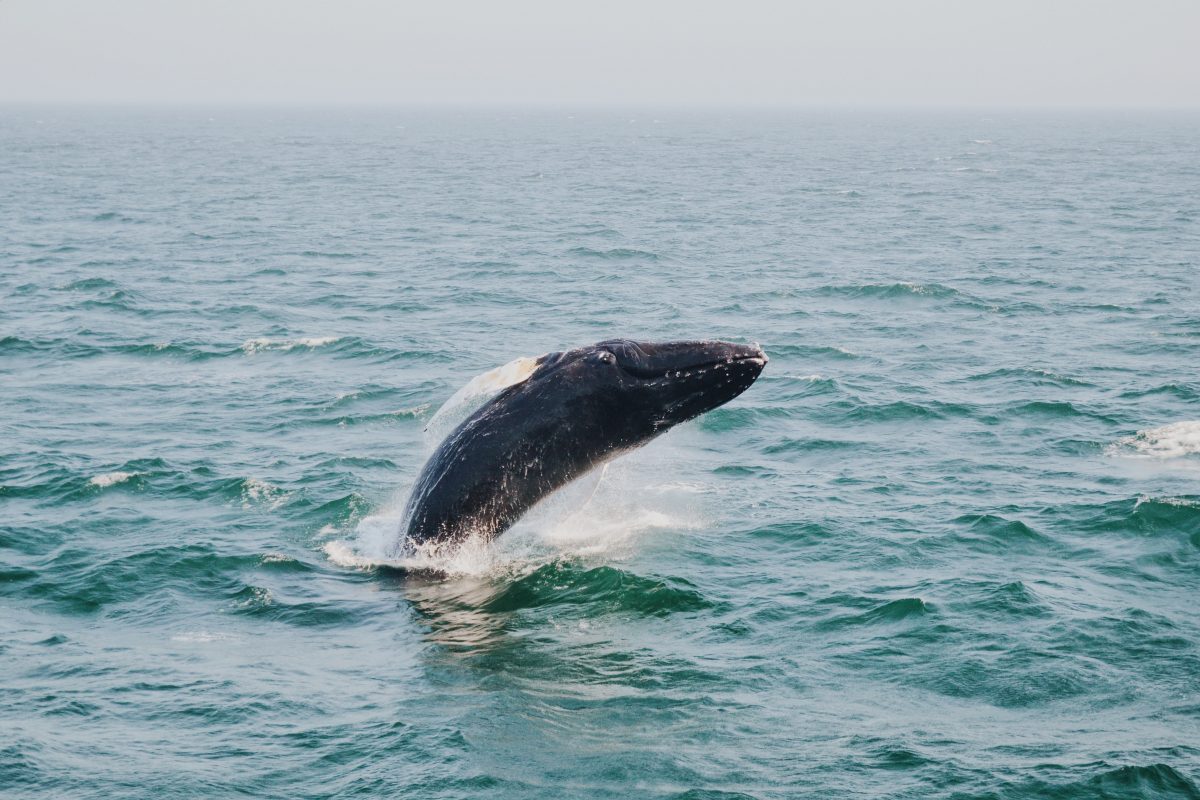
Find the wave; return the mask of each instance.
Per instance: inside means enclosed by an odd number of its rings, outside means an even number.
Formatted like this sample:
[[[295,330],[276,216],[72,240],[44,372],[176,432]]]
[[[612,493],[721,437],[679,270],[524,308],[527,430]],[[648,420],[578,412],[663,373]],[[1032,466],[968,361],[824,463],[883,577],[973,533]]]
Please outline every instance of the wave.
[[[1190,386],[1183,384],[1171,382],[1143,389],[1125,391],[1118,396],[1122,399],[1129,399],[1133,400],[1162,395],[1167,395],[1184,401],[1194,401],[1200,398],[1200,393]]]
[[[1135,498],[1114,501],[1097,506],[1085,507],[1079,510],[1079,526],[1087,530],[1111,532],[1134,533],[1141,535],[1165,534],[1169,536],[1180,533],[1189,534],[1194,537],[1200,537],[1200,496],[1154,496],[1142,495]]]
[[[112,280],[100,277],[93,277],[91,278],[79,279],[58,288],[62,291],[86,291],[104,289],[118,289],[119,285]]]
[[[1089,800],[1093,798],[1111,798],[1115,800],[1200,800],[1200,787],[1185,774],[1164,763],[1156,763],[1142,766],[1132,765],[1109,768],[1111,765],[1100,762],[1105,771],[1073,780],[1061,781],[1038,778],[981,787],[979,793],[957,792],[954,797],[964,800],[1025,800],[1032,797],[1072,800]],[[1066,771],[1070,768],[1047,765],[1042,771]]]
[[[609,566],[581,569],[572,563],[556,562],[541,567],[508,584],[483,607],[491,611],[510,611],[554,605],[587,604],[590,612],[610,613],[626,611],[658,616],[680,611],[695,611],[711,608],[712,604],[689,582],[680,578],[665,579],[644,577]]]
[[[1028,401],[1004,406],[1005,415],[1052,417],[1051,418],[1088,418],[1111,422],[1115,422],[1113,418],[1074,404],[1067,401]]]
[[[933,612],[932,607],[919,597],[904,597],[884,603],[860,614],[840,615],[822,622],[816,627],[823,630],[832,630],[841,628],[893,623],[920,618]]]
[[[1016,368],[1002,368],[969,376],[966,380],[972,382],[998,380],[1018,382],[1029,385],[1047,385],[1061,387],[1089,387],[1095,385],[1084,380],[1061,374],[1046,369],[1030,367],[1020,367]]]
[[[92,613],[114,605],[161,593],[164,587],[175,587],[184,592],[193,592],[200,585],[206,591],[216,590],[233,599],[247,591],[243,577],[273,573],[291,574],[312,572],[311,566],[295,559],[267,560],[266,554],[249,552],[229,553],[213,544],[183,544],[148,548],[132,552],[115,551],[115,555],[105,551],[69,547],[54,551],[24,589],[29,595],[57,604],[63,611],[74,613]]]
[[[568,255],[607,261],[623,261],[638,260],[655,262],[660,260],[660,256],[653,252],[632,248],[597,249],[586,247],[575,247],[568,251]]]
[[[293,339],[278,339],[260,338],[245,340],[240,349],[247,354],[253,354],[268,351],[275,351],[288,352],[297,348],[310,349],[316,349],[342,341],[343,337],[333,336],[313,337]]]
[[[300,256],[308,258],[320,258],[334,260],[348,260],[358,258],[362,258],[364,254],[360,253],[355,253],[309,250],[300,252]]]
[[[94,215],[90,218],[92,222],[115,222],[139,224],[145,221],[119,212],[109,211],[99,213]]]
[[[265,586],[247,585],[228,595],[228,609],[236,615],[258,618],[307,628],[325,626],[343,628],[359,622],[363,616],[360,610],[345,602],[311,600],[288,600]]]
[[[836,393],[841,389],[835,379],[815,373],[806,375],[783,375],[773,380],[784,380],[798,384],[793,391],[789,392],[785,397],[790,400],[814,395]]]
[[[961,299],[976,302],[975,299],[951,287],[937,283],[924,284],[909,282],[898,282],[894,283],[878,283],[822,286],[815,290],[814,294],[822,296],[875,299]]]
[[[352,427],[362,425],[394,424],[407,420],[419,420],[424,418],[431,406],[427,402],[419,405],[374,413],[352,414],[303,418],[290,417],[269,425],[264,429],[274,431],[285,431],[308,427]]]
[[[1020,520],[1010,519],[998,514],[964,514],[952,520],[955,530],[948,535],[932,536],[922,541],[920,547],[924,549],[953,551],[958,552],[965,548],[970,551],[982,553],[1022,553],[1033,552],[1055,547],[1055,540]]]
[[[787,453],[812,453],[826,451],[835,451],[852,450],[860,453],[878,450],[877,446],[867,442],[849,439],[829,439],[825,438],[807,439],[788,437],[782,437],[773,443],[765,446],[762,452],[773,455]]]
[[[1043,617],[1049,615],[1050,610],[1046,603],[1024,583],[1020,580],[1004,584],[996,588],[975,607],[978,609],[992,612],[999,611],[1013,616],[1030,617]]]
[[[403,360],[444,360],[443,354],[427,351],[397,350],[373,344],[356,336],[336,336],[281,338],[250,338],[235,346],[185,341],[131,342],[96,343],[85,338],[43,337],[28,338],[11,334],[0,338],[0,353],[33,355],[45,353],[66,359],[87,359],[114,355],[144,357],[158,357],[193,361],[226,358],[261,357],[268,354],[293,354],[321,352],[343,358],[361,358],[384,362]],[[81,332],[80,336],[90,336],[90,332]]]
[[[896,401],[879,404],[870,404],[859,401],[840,401],[830,404],[829,408],[841,412],[842,418],[848,421],[877,423],[913,420],[927,420],[969,416],[973,413],[973,408],[964,404],[930,400],[922,402]]]
[[[794,345],[782,343],[772,344],[770,355],[774,358],[792,357],[799,358],[824,358],[840,360],[860,359],[859,353],[841,347],[828,345]]]
[[[23,498],[57,503],[92,502],[100,494],[110,492],[146,492],[156,497],[196,501],[216,501],[226,505],[240,505],[243,510],[275,511],[286,507],[289,511],[307,513],[319,503],[306,496],[302,488],[286,488],[259,477],[238,477],[222,476],[206,461],[180,465],[158,458],[139,458],[116,464],[97,465],[85,468],[55,464],[42,464],[34,468],[26,467],[20,471],[24,480],[0,482],[0,497]]]

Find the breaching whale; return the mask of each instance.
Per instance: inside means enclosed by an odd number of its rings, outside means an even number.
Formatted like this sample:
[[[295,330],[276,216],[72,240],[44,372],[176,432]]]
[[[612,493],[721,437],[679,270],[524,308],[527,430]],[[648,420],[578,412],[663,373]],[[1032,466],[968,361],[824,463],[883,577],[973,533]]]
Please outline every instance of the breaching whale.
[[[419,473],[406,508],[407,531],[401,547],[460,541],[474,534],[490,540],[506,530],[543,497],[621,453],[644,444],[674,426],[720,406],[742,393],[758,378],[768,360],[761,347],[717,341],[640,342],[621,339],[545,355],[531,361],[528,376],[501,391],[453,430],[436,449]]]

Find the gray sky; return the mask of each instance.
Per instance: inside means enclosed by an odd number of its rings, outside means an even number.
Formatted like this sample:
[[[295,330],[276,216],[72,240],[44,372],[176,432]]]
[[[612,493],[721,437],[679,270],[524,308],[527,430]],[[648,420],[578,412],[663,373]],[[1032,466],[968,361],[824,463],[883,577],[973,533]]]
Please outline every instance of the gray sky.
[[[932,106],[1200,106],[1200,0],[823,0],[819,2],[644,0],[492,0],[22,0],[0,0],[0,101],[69,102],[274,103]]]

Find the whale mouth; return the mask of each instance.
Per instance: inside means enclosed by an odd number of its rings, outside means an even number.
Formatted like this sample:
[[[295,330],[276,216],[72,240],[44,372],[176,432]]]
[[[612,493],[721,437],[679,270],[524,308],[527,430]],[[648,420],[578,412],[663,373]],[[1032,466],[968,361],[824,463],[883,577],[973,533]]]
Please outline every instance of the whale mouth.
[[[711,371],[726,371],[731,367],[743,365],[761,370],[766,364],[768,360],[765,354],[758,356],[742,356],[707,362],[680,369],[668,369],[656,372],[648,370],[641,370],[627,369],[626,371],[648,380],[674,379],[685,379],[702,375]]]

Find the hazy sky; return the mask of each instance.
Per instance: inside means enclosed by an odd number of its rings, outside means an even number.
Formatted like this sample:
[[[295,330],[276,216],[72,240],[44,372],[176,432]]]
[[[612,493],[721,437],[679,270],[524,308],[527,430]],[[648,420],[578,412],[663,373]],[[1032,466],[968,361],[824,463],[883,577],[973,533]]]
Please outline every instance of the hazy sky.
[[[0,101],[58,102],[505,104],[972,106],[1200,106],[1200,0],[826,0],[815,2],[648,0],[494,0],[193,0],[0,0]]]

